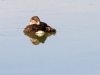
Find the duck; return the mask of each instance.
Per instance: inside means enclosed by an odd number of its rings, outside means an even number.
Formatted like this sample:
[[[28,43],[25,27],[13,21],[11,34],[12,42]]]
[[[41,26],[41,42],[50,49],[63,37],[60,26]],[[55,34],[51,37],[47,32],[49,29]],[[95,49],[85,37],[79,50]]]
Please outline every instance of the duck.
[[[24,28],[24,32],[31,33],[40,34],[44,33],[43,34],[46,32],[56,32],[56,29],[53,28],[48,25],[48,24],[39,20],[41,19],[37,16],[33,16],[31,19],[30,18],[29,25]]]

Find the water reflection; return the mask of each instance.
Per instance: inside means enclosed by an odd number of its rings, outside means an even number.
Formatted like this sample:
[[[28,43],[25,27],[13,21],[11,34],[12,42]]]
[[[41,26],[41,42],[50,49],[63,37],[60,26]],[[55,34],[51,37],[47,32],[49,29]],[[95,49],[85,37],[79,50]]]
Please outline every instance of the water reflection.
[[[39,45],[40,43],[44,44],[48,36],[49,38],[51,35],[55,35],[57,33],[55,32],[47,32],[40,36],[41,35],[37,35],[32,33],[25,33],[25,32],[23,33],[29,37],[31,42],[35,45]]]

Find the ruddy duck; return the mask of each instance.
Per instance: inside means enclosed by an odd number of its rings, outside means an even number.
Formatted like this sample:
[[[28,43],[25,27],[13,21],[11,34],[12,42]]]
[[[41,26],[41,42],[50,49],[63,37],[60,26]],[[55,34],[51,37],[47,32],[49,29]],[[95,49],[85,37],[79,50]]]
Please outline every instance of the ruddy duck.
[[[27,33],[33,32],[31,33],[39,34],[40,33],[41,34],[45,32],[56,32],[56,30],[48,25],[44,22],[41,22],[38,16],[33,16],[30,20],[29,24],[24,30],[24,32],[29,32]]]

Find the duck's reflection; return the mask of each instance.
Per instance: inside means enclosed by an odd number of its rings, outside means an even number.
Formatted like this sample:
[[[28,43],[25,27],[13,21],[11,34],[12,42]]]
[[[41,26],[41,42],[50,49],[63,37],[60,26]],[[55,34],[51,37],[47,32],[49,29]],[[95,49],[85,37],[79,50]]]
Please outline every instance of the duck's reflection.
[[[45,43],[45,42],[48,36],[49,38],[51,35],[55,35],[57,33],[55,32],[47,32],[41,35],[42,34],[37,35],[39,34],[28,33],[24,33],[26,32],[23,33],[29,37],[31,42],[35,45],[39,45],[41,43]]]

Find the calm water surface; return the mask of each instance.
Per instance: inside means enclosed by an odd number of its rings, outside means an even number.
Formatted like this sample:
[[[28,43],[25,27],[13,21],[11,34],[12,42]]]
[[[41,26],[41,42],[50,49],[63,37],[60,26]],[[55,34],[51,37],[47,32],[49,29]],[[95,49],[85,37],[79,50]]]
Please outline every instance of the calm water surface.
[[[0,51],[0,75],[100,75],[100,1],[98,0],[93,1],[89,0],[80,1],[78,0],[65,0],[61,1],[55,0],[50,1],[46,0],[39,0],[35,1],[31,0],[22,0],[18,1],[10,0],[0,0]],[[41,21],[43,21],[47,23],[52,27],[53,27],[57,29],[57,33],[54,35],[49,36],[49,33],[48,36],[50,37],[46,37],[44,42],[39,43],[38,45],[34,45],[30,40],[30,38],[23,33],[23,29],[29,23],[29,19],[34,15],[38,15],[40,17]]]

